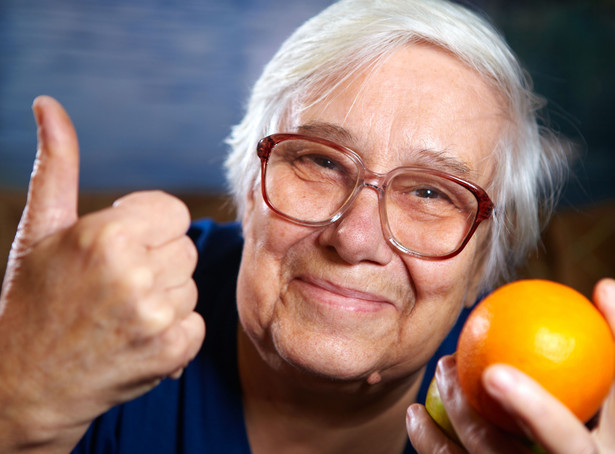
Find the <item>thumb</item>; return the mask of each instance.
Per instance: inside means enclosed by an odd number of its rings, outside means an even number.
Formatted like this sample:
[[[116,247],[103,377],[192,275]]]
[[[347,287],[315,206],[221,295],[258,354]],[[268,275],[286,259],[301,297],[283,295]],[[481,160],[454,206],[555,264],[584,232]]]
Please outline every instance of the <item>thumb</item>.
[[[73,224],[77,219],[78,181],[79,175],[79,149],[75,129],[66,111],[55,99],[47,96],[40,96],[33,101],[33,112],[38,128],[38,142],[37,153],[30,181],[26,205],[19,225],[15,243],[15,247],[21,250],[27,249],[45,237]]]
[[[612,449],[615,444],[615,382],[614,382],[601,410],[600,415],[600,421],[597,430],[597,437],[599,441],[605,448],[608,447]],[[594,288],[593,297],[594,301],[608,322],[615,337],[615,280],[611,278],[604,278],[599,281]]]

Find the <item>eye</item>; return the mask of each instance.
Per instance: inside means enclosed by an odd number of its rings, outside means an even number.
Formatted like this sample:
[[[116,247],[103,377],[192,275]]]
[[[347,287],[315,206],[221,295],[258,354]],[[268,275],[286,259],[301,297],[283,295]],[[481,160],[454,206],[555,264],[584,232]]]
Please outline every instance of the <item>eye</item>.
[[[324,168],[329,169],[335,169],[340,167],[338,162],[334,161],[334,160],[324,156],[313,155],[308,157],[317,165]]]
[[[414,194],[419,197],[422,198],[429,199],[433,199],[442,198],[444,195],[440,192],[431,188],[420,188],[414,190]]]

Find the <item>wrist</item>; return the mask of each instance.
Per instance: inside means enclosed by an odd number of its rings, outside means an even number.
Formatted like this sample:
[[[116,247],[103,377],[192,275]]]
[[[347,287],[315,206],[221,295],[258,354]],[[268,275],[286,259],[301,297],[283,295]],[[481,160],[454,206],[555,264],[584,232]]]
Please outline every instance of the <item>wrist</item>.
[[[60,415],[40,407],[36,408],[27,405],[0,405],[0,452],[4,454],[27,454],[44,454],[69,453],[87,430],[88,424],[68,425],[59,423]],[[4,404],[6,399],[0,399]]]

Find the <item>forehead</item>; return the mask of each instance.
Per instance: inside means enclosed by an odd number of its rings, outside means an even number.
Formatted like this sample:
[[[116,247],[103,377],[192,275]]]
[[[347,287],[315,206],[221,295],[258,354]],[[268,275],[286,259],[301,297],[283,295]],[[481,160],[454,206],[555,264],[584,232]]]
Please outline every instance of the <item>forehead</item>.
[[[485,180],[491,166],[491,153],[498,141],[506,120],[504,104],[493,89],[475,72],[444,50],[428,45],[418,44],[399,49],[371,70],[363,72],[334,90],[323,100],[302,111],[297,117],[293,129],[334,140],[357,151],[373,171],[385,171],[400,165],[416,164],[430,156],[438,156],[438,161],[456,162],[476,174],[479,180]]]

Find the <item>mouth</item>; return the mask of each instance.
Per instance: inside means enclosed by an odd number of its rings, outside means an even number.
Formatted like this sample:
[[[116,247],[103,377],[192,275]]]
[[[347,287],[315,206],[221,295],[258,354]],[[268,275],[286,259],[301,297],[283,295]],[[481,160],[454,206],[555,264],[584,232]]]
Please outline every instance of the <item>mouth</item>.
[[[361,290],[345,285],[341,285],[322,279],[306,276],[302,276],[295,281],[302,291],[311,301],[321,305],[356,313],[371,313],[387,309],[397,309],[397,306],[390,300],[382,295]]]

